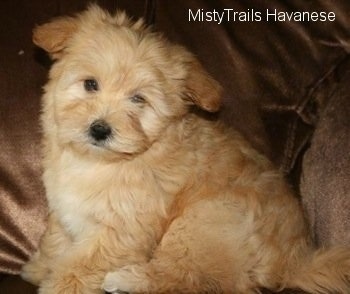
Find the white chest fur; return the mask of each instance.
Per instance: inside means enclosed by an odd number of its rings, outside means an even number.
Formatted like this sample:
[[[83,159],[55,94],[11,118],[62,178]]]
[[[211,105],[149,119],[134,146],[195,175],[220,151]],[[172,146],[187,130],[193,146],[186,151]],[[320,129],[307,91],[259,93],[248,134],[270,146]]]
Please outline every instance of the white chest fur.
[[[140,223],[144,224],[158,222],[160,218],[165,217],[167,212],[167,208],[171,201],[167,194],[158,183],[151,171],[142,169],[142,167],[131,164],[123,165],[99,163],[82,160],[73,157],[69,154],[63,154],[58,162],[45,172],[44,179],[46,185],[50,209],[55,212],[65,228],[73,237],[78,240],[96,232],[104,225],[113,226],[121,226],[125,224]]]

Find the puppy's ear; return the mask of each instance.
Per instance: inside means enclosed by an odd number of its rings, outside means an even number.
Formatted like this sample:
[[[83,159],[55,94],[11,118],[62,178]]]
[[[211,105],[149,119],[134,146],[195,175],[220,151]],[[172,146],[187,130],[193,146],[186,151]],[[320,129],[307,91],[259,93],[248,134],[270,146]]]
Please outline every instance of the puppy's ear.
[[[222,103],[222,88],[218,82],[211,77],[203,67],[197,60],[193,58],[189,63],[187,80],[186,81],[186,98],[202,109],[209,112],[216,112],[219,110]]]
[[[48,52],[53,59],[58,59],[62,54],[63,50],[66,46],[67,41],[73,34],[77,29],[77,24],[75,19],[71,17],[60,17],[62,18],[57,18],[48,23],[38,26],[33,30],[33,40],[34,44]]]

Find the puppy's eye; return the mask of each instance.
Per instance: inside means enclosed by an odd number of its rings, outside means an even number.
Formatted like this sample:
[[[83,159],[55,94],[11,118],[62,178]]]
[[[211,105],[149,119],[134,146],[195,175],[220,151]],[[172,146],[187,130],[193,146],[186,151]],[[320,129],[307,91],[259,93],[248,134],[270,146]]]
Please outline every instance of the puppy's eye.
[[[99,90],[99,86],[97,81],[94,79],[87,79],[85,80],[84,81],[84,87],[87,92],[95,92]]]
[[[145,98],[141,95],[139,94],[137,94],[131,97],[130,98],[131,102],[138,104],[142,104],[146,102]]]

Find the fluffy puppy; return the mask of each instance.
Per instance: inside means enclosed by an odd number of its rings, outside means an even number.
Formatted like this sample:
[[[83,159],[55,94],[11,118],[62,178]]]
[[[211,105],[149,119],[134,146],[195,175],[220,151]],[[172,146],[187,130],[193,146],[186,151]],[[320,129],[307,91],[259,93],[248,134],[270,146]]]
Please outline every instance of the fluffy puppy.
[[[196,114],[195,107],[212,113],[219,109],[221,87],[205,71],[192,54],[144,27],[142,21],[133,22],[123,13],[109,14],[96,6],[90,6],[88,10],[74,17],[59,18],[36,28],[34,32],[34,42],[49,53],[56,61],[52,67],[43,98],[42,122],[44,133],[44,179],[50,211],[49,224],[38,251],[23,269],[22,277],[39,285],[39,294],[90,294],[108,292],[185,293],[257,293],[261,287],[277,290],[287,287],[300,288],[313,293],[349,293],[350,253],[349,249],[314,250],[308,239],[301,208],[283,179],[266,158],[254,151],[236,131],[226,129],[217,122],[209,121]]]

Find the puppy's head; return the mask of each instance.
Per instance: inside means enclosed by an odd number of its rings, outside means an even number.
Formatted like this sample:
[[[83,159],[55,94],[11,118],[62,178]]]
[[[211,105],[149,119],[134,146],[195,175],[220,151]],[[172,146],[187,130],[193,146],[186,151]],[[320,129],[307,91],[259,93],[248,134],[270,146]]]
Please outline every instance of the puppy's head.
[[[112,15],[94,5],[75,17],[59,18],[35,28],[33,39],[35,44],[47,51],[52,58],[56,60],[50,72],[50,80],[45,89],[43,122],[45,131],[55,133],[57,143],[83,153],[102,154],[111,158],[123,156],[130,157],[143,152],[162,136],[166,128],[175,121],[181,119],[189,110],[189,105],[196,105],[207,112],[216,112],[221,105],[220,87],[216,81],[212,79],[193,56],[182,47],[171,44],[160,35],[149,31],[140,20],[134,23],[122,11]]]

